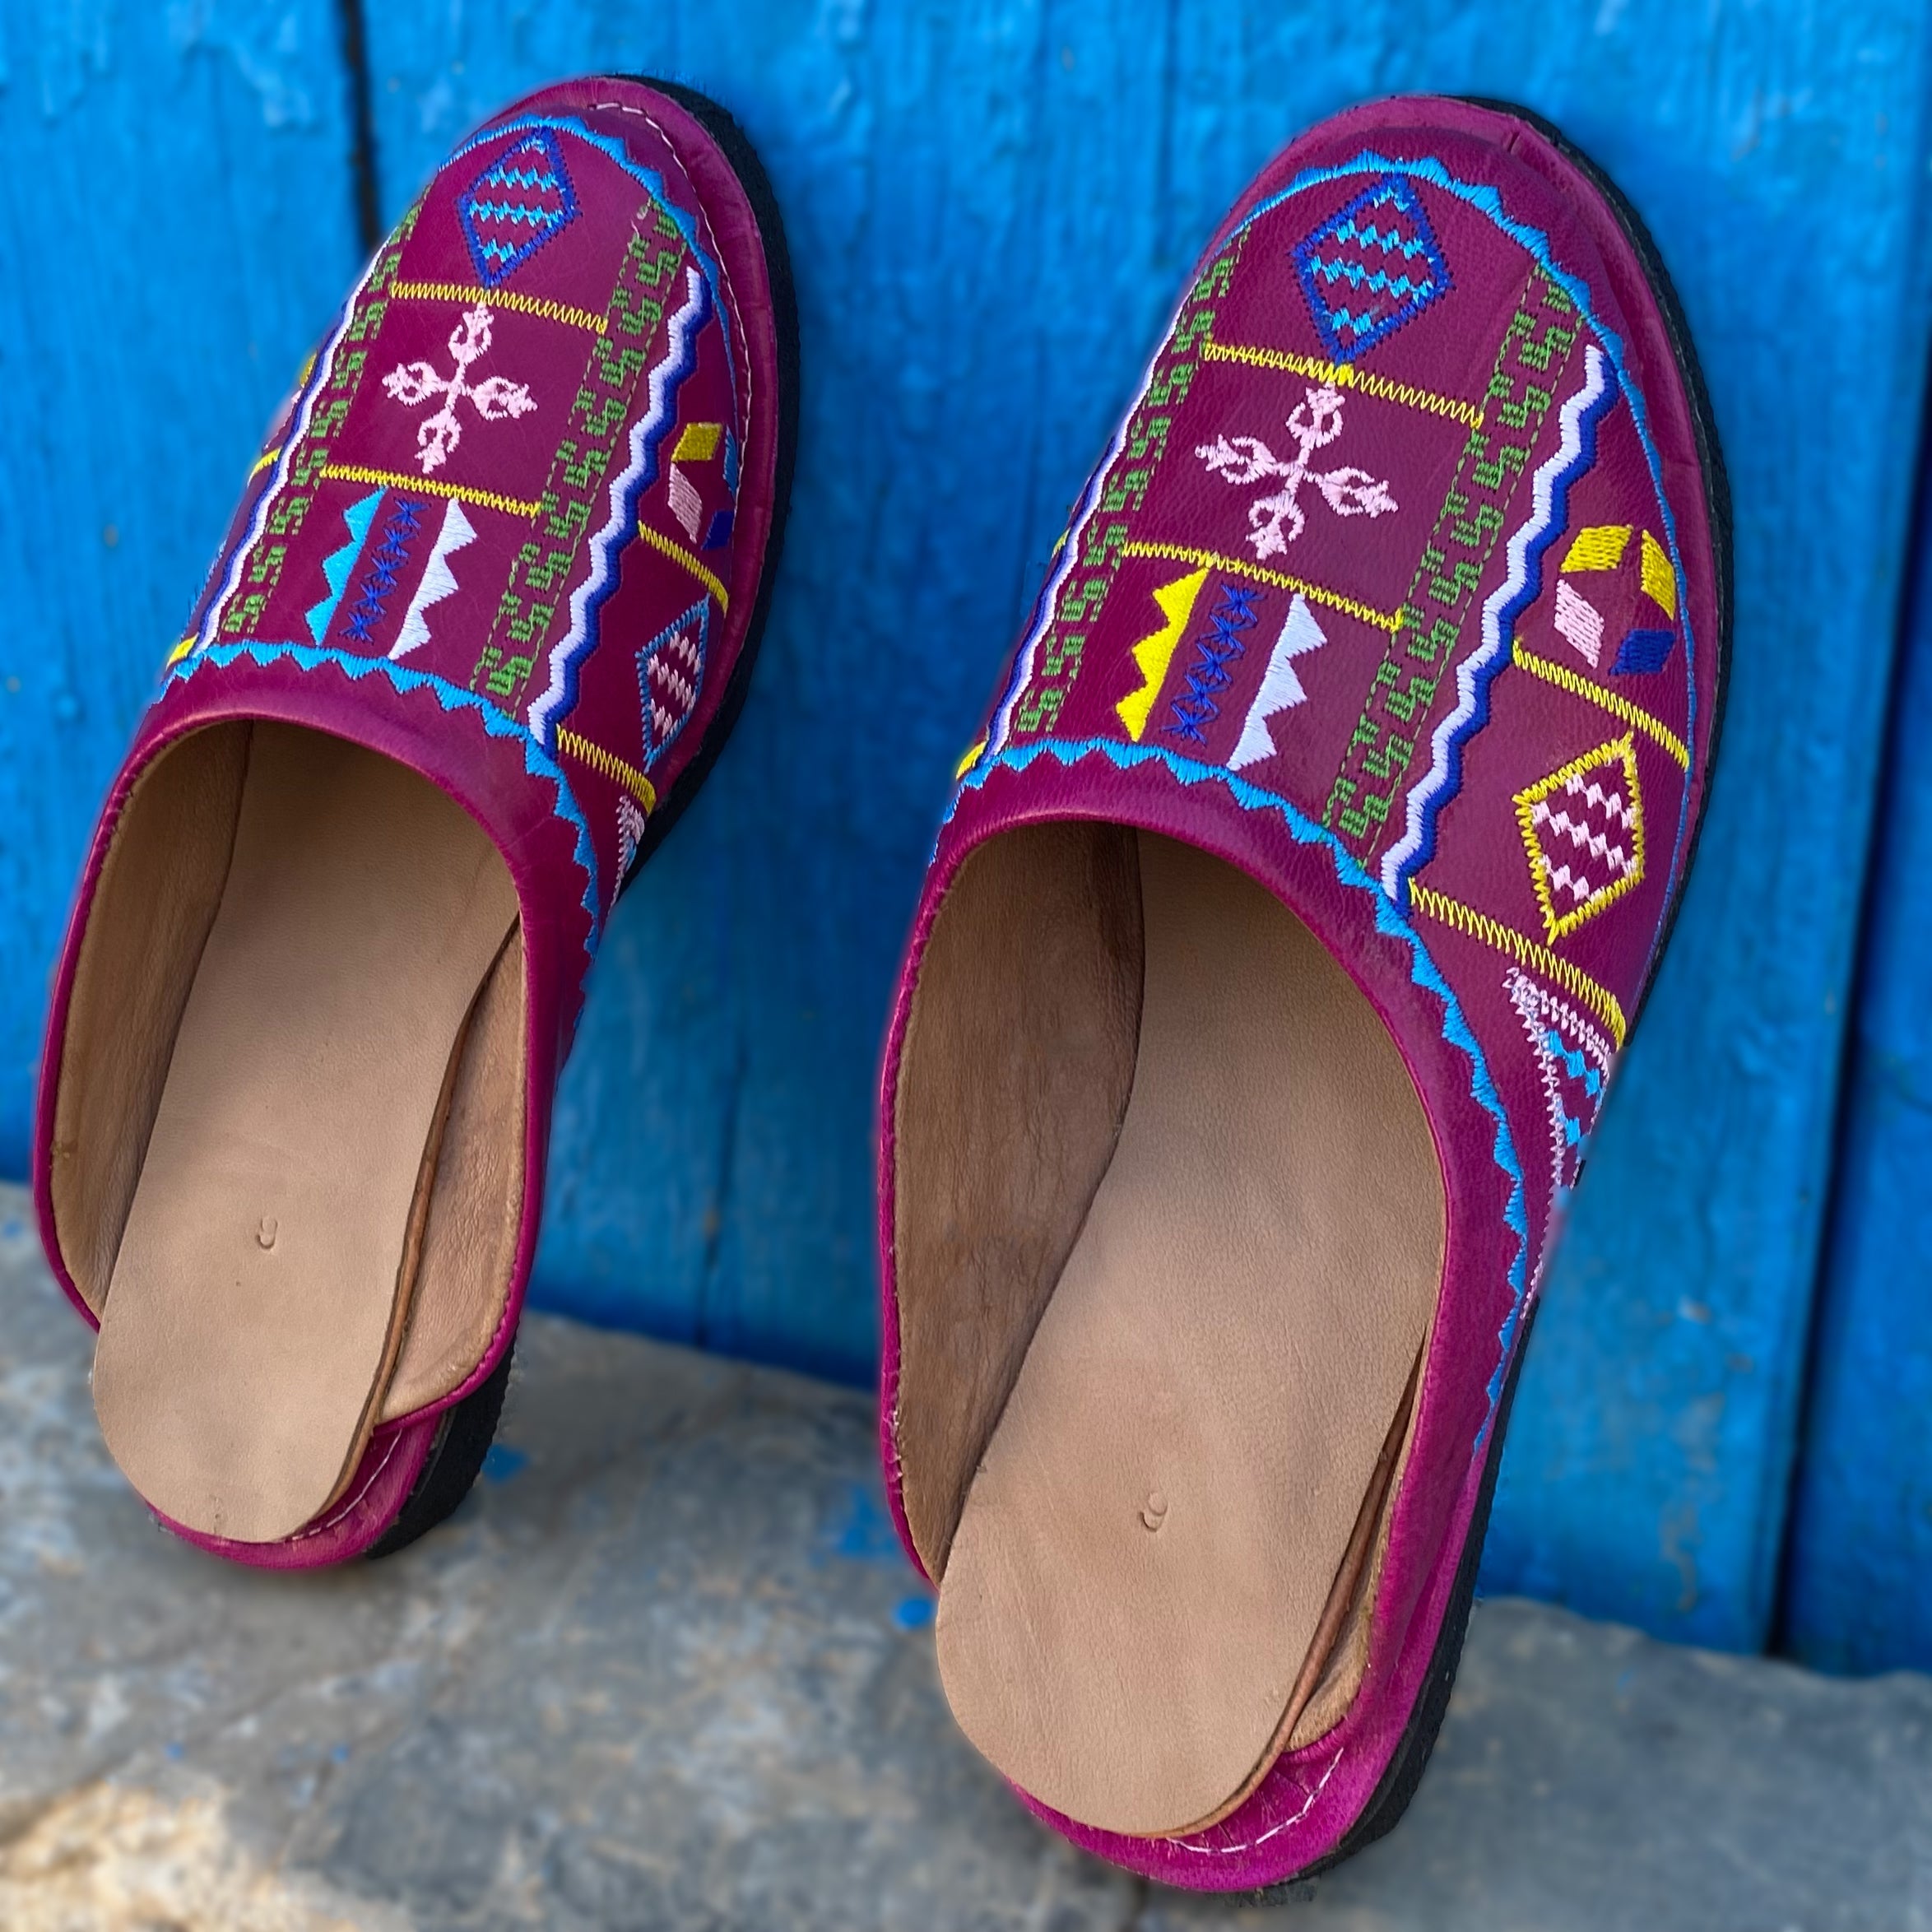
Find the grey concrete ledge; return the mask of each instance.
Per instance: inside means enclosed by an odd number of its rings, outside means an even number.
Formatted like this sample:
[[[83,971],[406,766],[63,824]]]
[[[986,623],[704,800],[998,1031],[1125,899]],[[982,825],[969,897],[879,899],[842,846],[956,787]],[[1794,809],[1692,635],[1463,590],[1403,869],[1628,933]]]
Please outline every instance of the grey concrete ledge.
[[[398,1559],[294,1579],[227,1569],[155,1528],[102,1451],[86,1387],[90,1339],[46,1275],[18,1190],[0,1193],[0,1925],[9,1931],[479,1932],[772,1928],[773,1932],[1269,1926],[1441,1932],[1932,1932],[1932,1679],[1829,1683],[1781,1665],[1678,1651],[1527,1603],[1481,1605],[1443,1742],[1415,1805],[1396,1835],[1275,1913],[1149,1890],[1075,1853],[1035,1825],[952,1730],[932,1670],[929,1601],[896,1550],[875,1472],[871,1405],[852,1393],[539,1317],[527,1321],[504,1430],[486,1480],[451,1524]]]

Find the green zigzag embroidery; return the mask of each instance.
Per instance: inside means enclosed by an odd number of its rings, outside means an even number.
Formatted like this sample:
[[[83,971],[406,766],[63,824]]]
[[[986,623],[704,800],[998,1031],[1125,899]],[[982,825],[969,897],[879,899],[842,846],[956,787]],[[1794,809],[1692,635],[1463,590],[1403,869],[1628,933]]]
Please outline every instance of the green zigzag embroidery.
[[[330,593],[306,612],[306,620],[316,644],[321,644],[360,554],[384,492],[379,488],[343,512],[343,522],[350,533],[349,541],[325,559],[322,566]]]

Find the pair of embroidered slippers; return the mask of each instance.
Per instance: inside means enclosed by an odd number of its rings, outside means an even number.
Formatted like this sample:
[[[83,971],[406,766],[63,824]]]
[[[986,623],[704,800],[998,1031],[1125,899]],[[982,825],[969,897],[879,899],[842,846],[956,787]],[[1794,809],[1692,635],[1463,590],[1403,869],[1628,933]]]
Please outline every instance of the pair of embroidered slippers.
[[[1038,1814],[1081,1846],[1167,1883],[1247,1890],[1317,1869],[1388,1828],[1410,1796],[1446,1706],[1539,1273],[1686,876],[1714,748],[1729,615],[1725,488],[1707,406],[1664,270],[1628,207],[1551,128],[1502,105],[1408,99],[1354,109],[1293,143],[1228,216],[1075,513],[985,731],[963,766],[927,880],[886,1044],[880,1139],[885,1470],[906,1548],[937,1589],[940,1670],[961,1727]],[[376,256],[284,411],[101,818],[53,990],[35,1172],[49,1259],[98,1335],[95,1401],[115,1460],[170,1529],[231,1559],[290,1568],[399,1549],[448,1512],[473,1480],[495,1423],[534,1246],[550,1102],[604,918],[707,772],[741,704],[778,557],[796,420],[795,319],[778,215],[753,154],[722,109],[665,83],[593,79],[534,95],[461,147]]]

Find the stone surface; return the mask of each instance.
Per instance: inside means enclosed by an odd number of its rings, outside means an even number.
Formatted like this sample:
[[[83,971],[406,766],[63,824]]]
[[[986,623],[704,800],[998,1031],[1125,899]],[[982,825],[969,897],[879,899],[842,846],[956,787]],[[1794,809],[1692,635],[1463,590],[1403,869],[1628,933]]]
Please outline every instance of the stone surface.
[[[0,1191],[0,1922],[12,1931],[431,1932],[676,1928],[1160,1930],[1264,1923],[1256,1908],[1154,1892],[1075,1854],[1033,1823],[950,1727],[932,1670],[929,1600],[897,1553],[875,1480],[870,1405],[851,1392],[540,1317],[528,1322],[500,1442],[477,1493],[448,1526],[400,1558],[310,1577],[267,1577],[218,1566],[154,1528],[102,1451],[86,1394],[87,1336],[46,1275],[19,1191]],[[1481,1606],[1443,1743],[1411,1814],[1393,1836],[1266,1920],[1321,1928],[1858,1932],[1932,1928],[1932,1680],[1826,1681],[1777,1664],[1680,1651],[1530,1604]]]

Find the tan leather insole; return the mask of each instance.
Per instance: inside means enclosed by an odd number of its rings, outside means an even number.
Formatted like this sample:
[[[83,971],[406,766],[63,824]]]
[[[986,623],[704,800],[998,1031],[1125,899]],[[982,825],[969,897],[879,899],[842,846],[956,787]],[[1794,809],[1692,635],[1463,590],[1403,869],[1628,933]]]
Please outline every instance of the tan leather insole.
[[[382,1421],[402,1417],[453,1391],[477,1367],[503,1321],[522,1218],[525,1158],[523,958],[521,931],[512,931],[470,1015],[437,1157],[404,1340],[381,1405]]]
[[[104,1307],[93,1380],[96,1409],[111,1453],[146,1499],[188,1528],[246,1541],[276,1540],[303,1526],[337,1494],[365,1446],[401,1338],[444,1119],[468,1015],[518,915],[514,891],[499,854],[468,815],[424,779],[378,755],[299,727],[256,725],[229,875],[188,996]]]
[[[1186,1831],[1221,1814],[1280,1749],[1289,1707],[1417,1360],[1440,1278],[1445,1218],[1440,1173],[1424,1115],[1396,1046],[1366,1000],[1306,928],[1254,881],[1196,849],[1140,834],[1146,961],[1138,1059],[1120,1140],[968,1492],[941,1581],[936,1623],[940,1668],[952,1710],[978,1749],[1020,1786],[1079,1822],[1143,1837]]]

